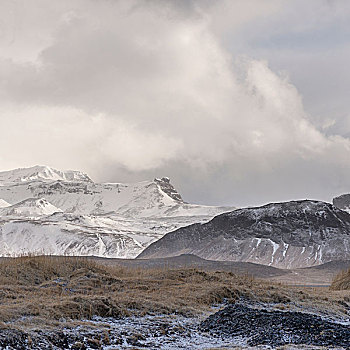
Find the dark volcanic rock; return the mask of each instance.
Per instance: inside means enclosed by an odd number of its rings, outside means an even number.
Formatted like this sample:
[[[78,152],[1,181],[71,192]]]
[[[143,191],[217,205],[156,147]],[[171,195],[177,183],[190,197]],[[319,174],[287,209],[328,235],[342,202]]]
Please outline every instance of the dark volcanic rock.
[[[31,339],[28,334],[22,331],[18,330],[4,329],[0,329],[0,348],[3,349],[12,349],[25,350],[29,348],[30,346]]]
[[[250,308],[242,305],[236,305],[227,307],[211,316],[200,325],[200,330],[206,332],[219,336],[240,336],[244,338],[249,338],[248,344],[252,346],[262,345],[279,346],[290,344],[298,344],[320,346],[340,346],[350,350],[350,330],[349,326],[327,321],[316,315],[296,312],[269,311]]]
[[[269,204],[261,207],[241,209],[219,215],[207,223],[188,226],[167,234],[161,239],[153,243],[140,254],[138,258],[154,258],[174,256],[182,254],[194,254],[205,259],[253,262],[283,268],[296,268],[316,265],[335,260],[350,259],[350,214],[335,207],[329,203],[306,200]]]
[[[105,336],[100,330],[96,330],[80,331],[67,329],[64,331],[60,330],[50,331],[36,330],[27,332],[22,330],[6,328],[8,329],[0,329],[0,349],[15,350],[25,350],[29,349],[38,350],[50,349],[50,350],[73,349],[101,349],[103,345],[107,345],[110,343],[106,343]],[[113,343],[118,344],[116,340]]]

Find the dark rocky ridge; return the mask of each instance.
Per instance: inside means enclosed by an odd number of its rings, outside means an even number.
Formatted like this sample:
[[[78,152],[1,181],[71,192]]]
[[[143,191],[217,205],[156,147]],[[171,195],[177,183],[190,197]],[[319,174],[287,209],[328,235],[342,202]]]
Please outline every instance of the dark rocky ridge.
[[[261,207],[241,209],[219,215],[207,223],[190,225],[167,234],[144,250],[137,258],[153,258],[174,256],[186,253],[194,254],[205,259],[253,262],[283,268],[297,268],[317,265],[330,261],[350,258],[350,214],[335,207],[332,204],[318,201],[304,200],[269,204]]]

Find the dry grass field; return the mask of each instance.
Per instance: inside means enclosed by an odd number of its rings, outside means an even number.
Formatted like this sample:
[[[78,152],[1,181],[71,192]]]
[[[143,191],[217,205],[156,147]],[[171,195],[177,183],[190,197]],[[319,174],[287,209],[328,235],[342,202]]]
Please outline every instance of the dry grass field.
[[[62,318],[73,319],[88,319],[94,316],[111,317],[118,317],[131,314],[166,313],[193,314],[215,303],[220,303],[225,299],[234,300],[241,295],[262,294],[272,299],[282,299],[286,297],[281,293],[277,294],[273,288],[270,293],[266,293],[264,284],[246,276],[239,276],[225,272],[213,272],[209,273],[194,269],[149,269],[106,266],[86,258],[37,256],[7,259],[0,262],[0,319],[5,322],[24,316],[38,316],[47,319],[58,319]]]
[[[102,344],[118,343],[123,336],[131,345],[148,336],[141,332],[167,332],[171,329],[179,334],[177,339],[181,339],[183,333],[188,331],[181,326],[167,324],[167,320],[184,319],[200,321],[217,311],[213,306],[223,306],[223,302],[239,302],[254,306],[271,307],[276,310],[309,312],[323,315],[328,318],[347,318],[350,305],[350,290],[337,291],[332,289],[294,286],[260,279],[227,271],[204,270],[197,268],[156,268],[128,267],[116,264],[108,265],[96,259],[79,257],[27,256],[26,257],[0,259],[0,347],[10,345],[9,349],[49,349],[54,342],[57,349],[67,349],[68,343],[74,345],[71,349],[85,349],[82,344],[82,339],[93,348],[103,349]],[[101,317],[102,323],[99,326],[95,316]],[[147,323],[140,326],[137,320],[142,320]],[[109,323],[108,318],[112,317],[114,325]],[[125,332],[117,328],[126,326]],[[119,345],[114,349],[120,349]]]
[[[0,321],[5,322],[12,321],[25,316],[37,317],[48,322],[64,318],[73,320],[88,319],[94,316],[109,317],[116,317],[162,313],[169,314],[193,315],[204,312],[213,304],[221,304],[224,300],[233,301],[243,297],[248,300],[277,303],[284,309],[290,304],[321,308],[325,310],[330,309],[341,312],[347,293],[331,291],[326,288],[301,288],[255,279],[249,276],[236,275],[230,272],[214,271],[207,272],[196,269],[154,269],[128,268],[120,266],[107,266],[87,258],[71,257],[31,256],[0,260]]]

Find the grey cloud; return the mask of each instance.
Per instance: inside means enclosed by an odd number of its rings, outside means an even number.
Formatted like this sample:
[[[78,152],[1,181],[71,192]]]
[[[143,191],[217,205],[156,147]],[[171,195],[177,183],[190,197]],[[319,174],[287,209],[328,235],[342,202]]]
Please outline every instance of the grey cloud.
[[[348,45],[350,32],[349,20],[350,16],[350,2],[341,0],[331,1],[297,1],[285,2],[277,15],[255,19],[254,24],[250,23],[240,29],[238,35],[231,35],[226,38],[226,44],[234,54],[243,53],[255,58],[267,60],[273,71],[287,71],[292,83],[296,85],[303,98],[305,108],[316,125],[320,128],[329,123],[348,116],[349,105],[348,100],[350,77],[347,67],[350,57],[350,53]],[[349,130],[343,130],[343,135],[347,135]]]

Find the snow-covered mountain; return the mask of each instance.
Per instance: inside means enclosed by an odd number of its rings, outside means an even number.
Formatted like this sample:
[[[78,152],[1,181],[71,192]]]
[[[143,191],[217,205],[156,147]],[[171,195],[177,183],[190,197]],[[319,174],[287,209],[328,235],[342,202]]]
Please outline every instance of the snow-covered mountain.
[[[335,260],[350,259],[350,214],[335,207],[331,204],[323,202],[304,200],[269,204],[261,207],[241,209],[219,215],[207,223],[191,225],[169,233],[149,246],[140,254],[139,258],[151,258],[175,256],[188,253],[207,259],[216,260],[244,261],[268,265],[281,268],[296,268],[316,265]]]
[[[44,166],[37,166],[30,168],[17,169],[0,173],[0,256],[21,254],[30,252],[35,253],[89,255],[95,255],[109,257],[134,257],[150,244],[168,232],[195,222],[206,222],[219,213],[233,210],[233,207],[217,207],[196,205],[185,203],[168,178],[164,178],[130,184],[116,183],[95,183],[84,173],[77,171],[61,171]]]

